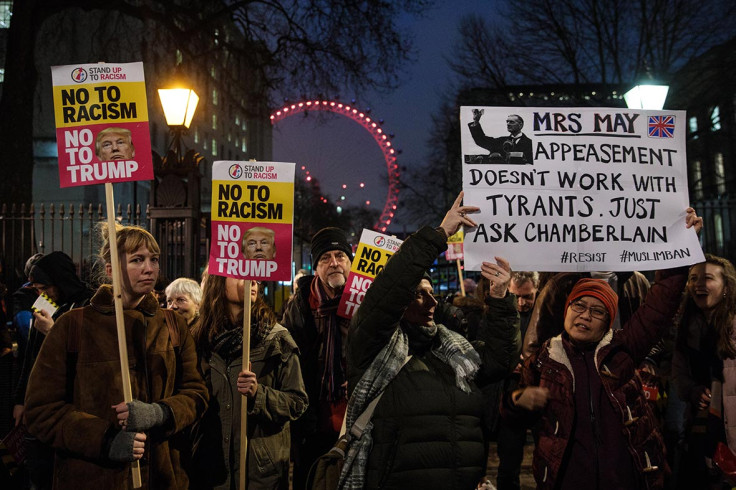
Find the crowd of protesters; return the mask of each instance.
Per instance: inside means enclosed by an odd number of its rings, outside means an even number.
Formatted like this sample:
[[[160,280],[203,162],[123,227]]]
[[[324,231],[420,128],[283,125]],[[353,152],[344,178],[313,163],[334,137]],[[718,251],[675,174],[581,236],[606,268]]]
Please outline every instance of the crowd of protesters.
[[[165,287],[161,284],[158,241],[145,229],[119,226],[112,244],[104,227],[100,255],[104,277],[112,277],[112,246],[117,250],[122,276],[122,304],[133,401],[124,403],[113,292],[108,284],[93,290],[78,278],[72,259],[60,251],[30,257],[25,272],[27,282],[3,301],[4,344],[12,333],[18,343],[10,425],[26,427],[24,468],[6,482],[20,488],[132,488],[131,464],[140,467],[143,488],[235,489],[243,479],[248,489],[311,489],[310,469],[343,435],[350,450],[339,478],[338,488],[519,489],[524,446],[534,444],[533,472],[538,488],[565,489],[729,488],[736,462],[736,271],[728,260],[706,254],[706,263],[657,272],[652,285],[639,271],[542,274],[515,270],[504,257],[487,257],[476,280],[466,278],[462,291],[439,303],[428,270],[460,226],[473,227],[476,208],[462,204],[462,193],[437,228],[425,227],[408,237],[373,282],[352,320],[336,314],[353,258],[353,248],[343,230],[325,227],[311,238],[312,265],[294,278],[293,294],[278,316],[263,296],[263,284],[204,273],[201,278],[178,278]],[[244,299],[250,295],[250,363],[244,363]],[[487,481],[490,442],[496,441],[499,463],[496,482]],[[682,226],[700,231],[702,220],[689,208]],[[240,455],[242,414],[247,414],[248,454]],[[39,294],[56,307],[52,313],[36,307]]]

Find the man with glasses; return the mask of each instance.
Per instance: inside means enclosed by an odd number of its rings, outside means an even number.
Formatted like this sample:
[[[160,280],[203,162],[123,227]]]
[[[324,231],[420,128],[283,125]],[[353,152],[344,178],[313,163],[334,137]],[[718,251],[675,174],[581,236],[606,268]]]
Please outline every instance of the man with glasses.
[[[292,425],[292,451],[294,462],[294,488],[304,488],[309,470],[313,462],[332,447],[337,440],[347,404],[346,375],[346,338],[350,321],[337,315],[338,304],[349,273],[353,256],[351,247],[343,230],[329,226],[317,232],[311,242],[312,267],[315,274],[300,277],[294,299],[287,305],[281,322],[290,332],[299,347],[302,375],[309,399],[309,407],[304,415]]]
[[[517,303],[517,307],[520,317],[520,324],[521,336],[523,337],[530,320],[532,311],[537,297],[539,282],[539,274],[535,271],[514,271],[512,275],[508,291],[516,295]]]

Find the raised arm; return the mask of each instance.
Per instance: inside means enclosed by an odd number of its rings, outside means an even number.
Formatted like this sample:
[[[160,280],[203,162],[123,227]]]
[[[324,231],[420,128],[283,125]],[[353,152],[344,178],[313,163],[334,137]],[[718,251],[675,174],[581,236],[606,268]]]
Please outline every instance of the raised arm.
[[[354,387],[364,371],[392,336],[405,310],[415,297],[417,287],[424,274],[437,257],[446,247],[447,237],[456,232],[461,225],[475,226],[474,222],[466,214],[478,211],[477,207],[461,205],[463,194],[460,194],[438,228],[424,227],[409,237],[388,261],[384,269],[374,280],[352,320],[348,340],[348,387]]]

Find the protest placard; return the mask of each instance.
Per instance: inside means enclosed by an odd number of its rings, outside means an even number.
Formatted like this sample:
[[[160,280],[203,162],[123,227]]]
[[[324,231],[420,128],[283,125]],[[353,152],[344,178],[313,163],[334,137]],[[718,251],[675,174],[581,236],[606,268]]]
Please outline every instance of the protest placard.
[[[494,256],[507,257],[514,269],[543,271],[648,270],[688,265],[704,260],[695,230],[685,228],[685,209],[689,206],[685,146],[686,114],[682,111],[651,111],[597,108],[461,107],[461,141],[463,156],[464,204],[481,207],[480,213],[470,216],[479,226],[465,230],[465,265],[468,270],[479,270],[482,261]]]
[[[110,243],[116,243],[116,224],[112,183],[153,179],[153,171],[143,66],[142,62],[118,64],[88,64],[51,67],[59,165],[60,187],[104,184],[107,213],[107,226]],[[122,279],[117,247],[110,247],[111,272],[124,402],[132,402],[132,395],[122,303]],[[131,462],[133,488],[140,488],[142,484],[139,461]]]
[[[53,93],[57,138],[60,183],[61,187],[79,186],[103,183],[112,183],[153,179],[152,157],[143,66],[142,62],[116,64],[89,64],[56,66],[52,67]]]
[[[287,281],[291,279],[294,185],[295,163],[259,162],[216,161],[213,166],[211,227],[211,243],[208,273],[248,280]]]
[[[462,229],[449,237],[448,237],[447,241],[448,247],[445,256],[446,260],[450,261],[455,260],[464,260],[463,244],[464,238],[464,233]]]
[[[351,318],[360,305],[366,292],[375,278],[383,269],[389,257],[397,251],[402,242],[396,238],[369,230],[364,229],[362,233],[338,307],[338,315],[347,318]]]

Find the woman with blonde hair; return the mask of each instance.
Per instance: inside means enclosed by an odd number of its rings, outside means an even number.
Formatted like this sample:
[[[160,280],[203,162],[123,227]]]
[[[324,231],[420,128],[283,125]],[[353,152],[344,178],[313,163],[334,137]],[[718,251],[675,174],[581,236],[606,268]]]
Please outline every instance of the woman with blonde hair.
[[[244,280],[208,274],[203,280],[204,286],[200,321],[193,332],[200,357],[200,366],[212,399],[211,406],[196,432],[196,450],[193,457],[192,472],[192,488],[205,489],[231,489],[239,483],[240,466],[241,404],[245,398],[248,405],[247,432],[248,436],[247,485],[248,489],[289,489],[288,479],[290,444],[290,423],[300,417],[306,409],[308,401],[301,375],[297,346],[288,331],[276,321],[275,314],[259,293],[259,283],[251,280],[250,366],[243,366],[242,356],[244,305]]]
[[[178,433],[197,420],[207,407],[208,393],[197,368],[196,349],[184,319],[161,310],[152,292],[159,273],[159,247],[153,236],[144,229],[133,226],[118,226],[116,245],[121,267],[121,290],[130,379],[133,401],[125,404],[122,386],[113,290],[110,285],[101,285],[87,307],[72,310],[59,318],[47,336],[30,377],[26,399],[26,412],[29,432],[56,449],[53,488],[60,489],[94,488],[125,489],[132,487],[130,463],[139,460],[144,489],[186,489],[189,482],[179,460],[182,447]],[[112,269],[109,238],[105,227],[100,254],[109,277]]]

